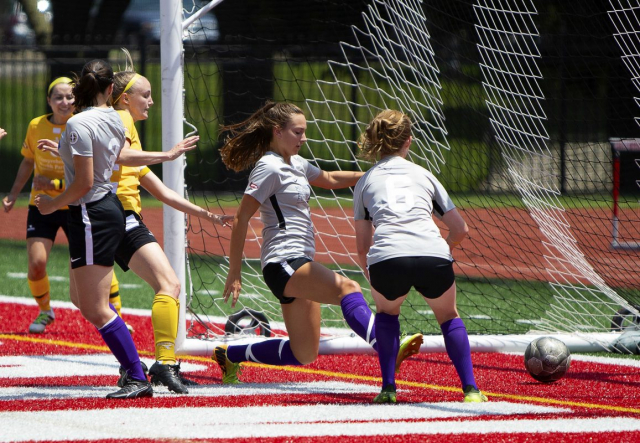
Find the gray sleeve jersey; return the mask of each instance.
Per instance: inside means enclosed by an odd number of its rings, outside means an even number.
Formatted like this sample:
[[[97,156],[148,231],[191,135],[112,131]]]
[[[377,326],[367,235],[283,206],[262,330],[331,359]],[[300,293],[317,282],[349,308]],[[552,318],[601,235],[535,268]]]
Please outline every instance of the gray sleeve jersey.
[[[93,157],[93,188],[80,199],[71,204],[78,205],[99,200],[105,195],[113,190],[110,179],[116,160],[125,142],[125,130],[121,119],[113,108],[90,108],[70,118],[65,131],[62,135],[59,146],[60,155],[64,163],[67,186],[74,182],[75,172],[73,161],[73,156]]]
[[[425,169],[398,156],[390,156],[380,161],[359,180],[354,191],[354,220],[371,220],[375,229],[373,243],[367,258],[368,265],[392,258],[414,256],[432,256],[452,260],[450,248],[442,236],[432,217],[434,213],[439,216],[451,210],[455,207],[447,192],[435,176]]]
[[[315,239],[309,206],[310,190],[309,181],[313,181],[321,173],[320,169],[312,165],[304,157],[292,156],[290,164],[285,163],[282,157],[269,150],[257,163],[250,175],[245,194],[252,196],[261,203],[260,209],[263,226],[261,253],[261,264],[263,268],[267,263],[278,262],[293,258],[306,257],[313,260],[315,253]]]

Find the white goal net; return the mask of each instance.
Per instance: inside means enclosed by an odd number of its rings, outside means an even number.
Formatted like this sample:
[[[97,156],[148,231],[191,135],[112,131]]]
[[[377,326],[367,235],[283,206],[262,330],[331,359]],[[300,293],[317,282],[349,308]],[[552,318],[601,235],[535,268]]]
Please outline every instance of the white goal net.
[[[411,115],[416,127],[410,159],[434,173],[446,186],[470,227],[470,238],[455,252],[459,310],[476,350],[523,350],[535,334],[561,334],[572,350],[606,349],[624,330],[637,328],[640,302],[637,250],[611,250],[611,155],[607,123],[615,114],[599,115],[598,107],[616,92],[600,90],[607,81],[604,60],[614,69],[626,66],[624,81],[638,85],[638,2],[615,1],[591,11],[570,11],[563,15],[569,29],[554,27],[554,15],[535,0],[432,1],[370,0],[340,5],[320,0],[308,5],[291,5],[290,15],[307,20],[303,26],[292,26],[287,14],[267,9],[264,23],[244,23],[224,1],[206,14],[216,14],[220,28],[216,40],[202,41],[197,17],[185,32],[172,21],[183,9],[173,1],[162,2],[165,25],[162,43],[163,119],[164,146],[171,147],[182,135],[183,117],[201,135],[198,152],[181,165],[166,165],[163,179],[181,192],[185,182],[189,199],[218,213],[233,214],[243,193],[247,175],[228,172],[220,162],[218,126],[246,118],[267,100],[292,101],[306,110],[309,142],[300,154],[326,170],[365,170],[372,165],[357,158],[356,140],[370,119],[381,109],[395,108]],[[165,248],[174,266],[185,271],[180,353],[209,354],[217,342],[263,335],[286,335],[278,303],[262,280],[259,258],[261,227],[258,217],[251,222],[245,249],[242,296],[234,310],[220,298],[227,272],[230,230],[208,226],[165,209]],[[317,247],[316,260],[361,283],[367,297],[369,286],[356,262],[351,191],[313,190],[311,202]],[[438,324],[424,301],[413,290],[402,309],[401,326],[408,332],[420,331],[435,338],[424,347],[441,351]],[[325,352],[367,351],[347,328],[338,307],[322,306]],[[625,200],[628,227],[638,221],[637,199]],[[587,48],[589,36],[607,37],[619,44]],[[637,222],[626,234],[640,239]],[[203,7],[196,1],[189,15]]]

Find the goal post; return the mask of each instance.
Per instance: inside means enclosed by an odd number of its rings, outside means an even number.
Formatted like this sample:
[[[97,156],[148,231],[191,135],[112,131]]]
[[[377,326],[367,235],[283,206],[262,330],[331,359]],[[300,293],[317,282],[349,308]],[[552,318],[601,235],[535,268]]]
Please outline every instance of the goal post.
[[[183,139],[184,105],[183,69],[182,16],[182,0],[160,0],[161,41],[161,55],[162,114],[162,151],[168,151]],[[167,205],[163,205],[163,224],[164,250],[181,286],[179,314],[178,331],[176,346],[177,350],[181,348],[186,337],[186,282],[186,264],[185,253],[186,247],[185,214]],[[184,165],[184,159],[180,158],[175,161],[162,163],[163,183],[181,196],[185,196]]]
[[[233,214],[242,196],[246,175],[227,172],[218,155],[220,125],[247,117],[254,111],[237,105],[271,100],[295,102],[306,112],[308,141],[300,154],[326,170],[367,170],[372,165],[357,158],[356,138],[375,114],[384,108],[397,108],[413,117],[414,141],[409,159],[434,173],[444,183],[469,226],[471,235],[454,253],[458,293],[458,310],[469,332],[472,351],[524,351],[529,342],[542,335],[560,338],[573,352],[609,350],[625,330],[638,328],[640,298],[638,273],[628,273],[640,257],[635,249],[611,250],[609,224],[610,216],[610,162],[602,158],[603,140],[586,141],[554,132],[564,117],[551,114],[545,103],[562,95],[562,88],[552,89],[567,74],[542,65],[546,55],[536,23],[540,19],[537,0],[505,0],[499,7],[489,0],[450,2],[421,2],[417,0],[359,1],[340,6],[329,0],[319,0],[312,5],[292,4],[290,14],[316,13],[291,41],[288,21],[275,19],[249,30],[235,22],[221,39],[203,42],[184,32],[182,0],[161,0],[163,149],[170,149],[183,135],[184,120],[196,127],[201,138],[196,151],[163,167],[163,181],[180,194],[215,213]],[[216,344],[264,339],[266,335],[287,336],[279,305],[263,281],[260,269],[261,224],[257,216],[250,222],[243,259],[243,292],[235,310],[221,299],[228,266],[230,232],[165,208],[164,249],[181,281],[179,334],[175,349],[179,355],[211,355]],[[330,191],[312,189],[310,204],[316,237],[316,260],[359,283],[373,308],[369,285],[357,263],[350,190]],[[321,353],[369,353],[373,351],[346,326],[339,307],[322,305]],[[432,312],[417,293],[412,290],[402,308],[400,321],[404,331],[425,333],[424,351],[443,351],[442,337]],[[578,21],[602,15],[578,13],[566,17]],[[214,8],[194,0],[195,9]],[[573,193],[562,194],[562,180]],[[566,147],[561,157],[557,145]],[[559,172],[560,164],[569,174]]]

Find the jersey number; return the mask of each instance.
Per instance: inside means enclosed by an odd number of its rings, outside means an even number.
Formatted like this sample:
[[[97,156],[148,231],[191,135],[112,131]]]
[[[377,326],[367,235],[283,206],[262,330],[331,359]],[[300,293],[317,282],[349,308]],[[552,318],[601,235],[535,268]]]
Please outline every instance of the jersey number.
[[[117,138],[112,138],[109,142],[108,150],[113,154],[109,155],[109,160],[110,167],[104,170],[103,177],[104,181],[108,181],[112,174],[118,156],[112,153],[116,152],[120,148],[121,144]]]
[[[385,183],[386,187],[388,202],[391,209],[397,212],[408,212],[414,205],[414,195],[410,187],[411,183],[410,179],[404,176],[394,176],[386,179]]]

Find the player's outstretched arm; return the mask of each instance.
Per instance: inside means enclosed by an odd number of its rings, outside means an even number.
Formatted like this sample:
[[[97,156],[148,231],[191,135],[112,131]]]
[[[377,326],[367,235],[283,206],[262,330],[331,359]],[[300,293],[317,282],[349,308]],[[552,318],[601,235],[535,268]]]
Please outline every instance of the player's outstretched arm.
[[[125,146],[121,151],[116,163],[126,166],[142,166],[151,165],[173,160],[185,153],[194,149],[199,139],[199,136],[193,136],[185,139],[178,143],[170,151],[143,151],[131,149],[128,140],[125,144]]]
[[[326,189],[339,189],[354,186],[362,175],[364,175],[364,172],[358,171],[321,171],[320,175],[314,180],[310,182],[311,185]]]
[[[214,214],[201,207],[194,204],[182,197],[178,193],[167,187],[153,172],[149,172],[140,178],[140,183],[153,197],[175,209],[190,215],[208,220],[212,223],[222,226],[230,227],[234,217],[229,215],[222,215]]]

